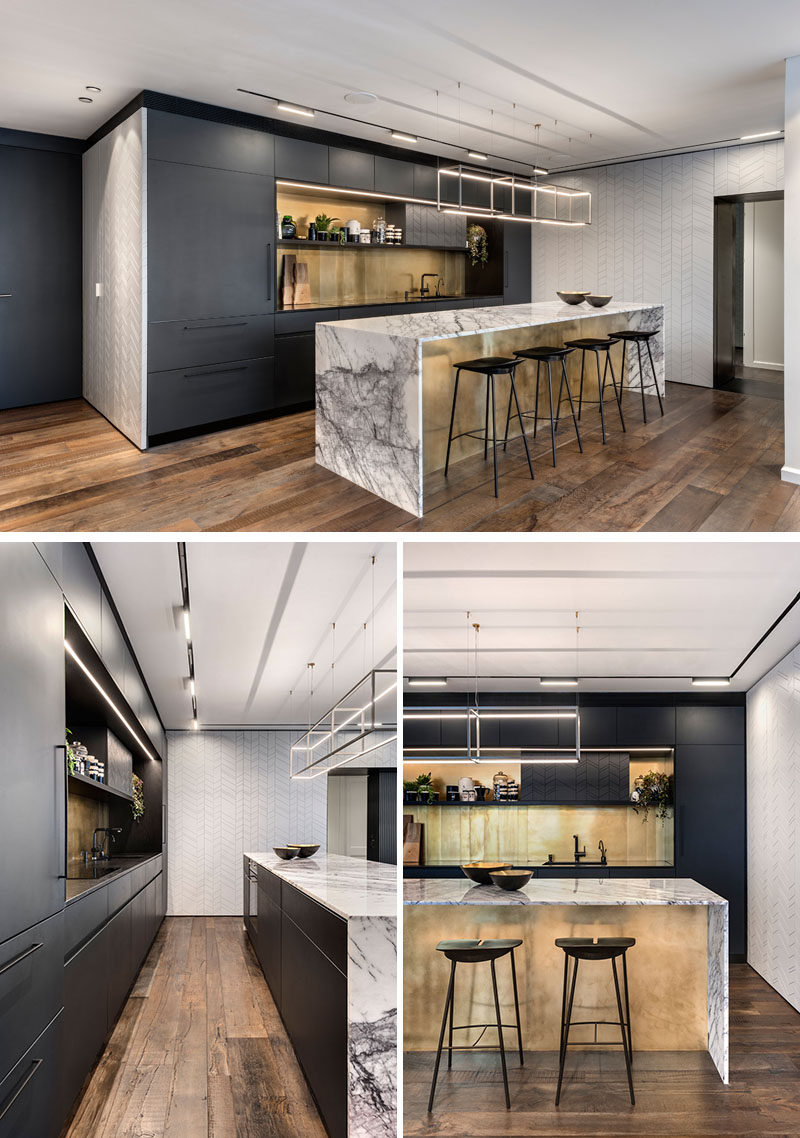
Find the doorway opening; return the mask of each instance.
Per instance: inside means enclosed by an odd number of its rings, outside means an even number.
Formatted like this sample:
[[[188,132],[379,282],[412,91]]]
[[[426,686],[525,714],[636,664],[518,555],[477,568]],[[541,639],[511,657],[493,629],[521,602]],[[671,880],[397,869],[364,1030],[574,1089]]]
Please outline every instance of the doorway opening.
[[[783,192],[717,197],[714,203],[714,384],[716,388],[783,399]]]

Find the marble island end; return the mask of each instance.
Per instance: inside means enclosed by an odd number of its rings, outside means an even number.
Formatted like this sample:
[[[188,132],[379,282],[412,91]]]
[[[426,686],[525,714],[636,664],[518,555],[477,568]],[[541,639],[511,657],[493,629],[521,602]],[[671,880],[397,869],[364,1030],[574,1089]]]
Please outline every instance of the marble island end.
[[[397,1019],[396,996],[397,890],[396,866],[321,852],[310,858],[281,860],[273,852],[244,854],[244,924],[331,1138],[395,1138],[397,1099]]]
[[[447,983],[447,963],[434,948],[440,939],[519,937],[523,940],[518,966],[525,1047],[534,1050],[558,1050],[562,955],[553,942],[559,936],[633,936],[637,942],[628,954],[634,1046],[641,1050],[707,1050],[723,1082],[728,1083],[728,901],[693,880],[676,878],[576,878],[534,879],[517,892],[473,884],[465,880],[432,878],[409,879],[404,882],[404,1047],[408,1050],[435,1050],[438,1025],[437,1010]],[[609,977],[599,968],[582,973],[582,1007],[610,1006]],[[456,1008],[456,1018],[490,1019],[491,991],[476,974],[471,1000],[486,1005],[487,1018],[475,1014],[475,1006]]]
[[[424,514],[424,480],[444,466],[453,384],[454,361],[493,355],[513,355],[517,349],[589,336],[603,336],[626,329],[659,331],[651,342],[658,389],[664,394],[663,305],[613,300],[602,309],[545,301],[527,304],[425,312],[319,323],[316,327],[316,462],[414,515]],[[455,432],[482,425],[484,390],[480,382],[459,403]],[[534,369],[522,367],[516,375],[523,410],[532,408]],[[483,448],[477,440],[460,439],[452,462]],[[567,357],[571,380],[576,380],[580,352]],[[504,422],[507,387],[499,387],[499,413]],[[628,372],[622,383],[631,384],[635,353],[628,353]],[[509,437],[519,432],[515,420]],[[612,359],[618,366],[621,347]],[[597,397],[587,386],[586,398]],[[589,371],[587,382],[597,384]]]

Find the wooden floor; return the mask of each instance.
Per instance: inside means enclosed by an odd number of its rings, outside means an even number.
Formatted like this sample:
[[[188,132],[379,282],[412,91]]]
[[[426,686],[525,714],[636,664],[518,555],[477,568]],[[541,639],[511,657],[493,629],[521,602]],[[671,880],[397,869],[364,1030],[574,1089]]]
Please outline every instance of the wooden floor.
[[[559,1110],[553,1106],[558,1072],[558,1053],[526,1053],[524,1069],[508,1060],[512,1111],[506,1112],[497,1057],[462,1054],[454,1058],[454,1071],[440,1076],[434,1113],[426,1115],[433,1056],[419,1053],[405,1055],[405,1137],[492,1138],[527,1135],[590,1136],[597,1138],[655,1135],[682,1138],[701,1135],[797,1138],[800,1133],[800,1016],[747,965],[731,966],[730,1086],[723,1085],[707,1053],[634,1053],[634,1072],[637,1106],[630,1105],[621,1050],[570,1053]]]
[[[90,1078],[65,1136],[74,1138],[325,1138],[326,1134],[255,957],[242,930],[241,918],[166,918],[106,1048]]]
[[[743,393],[669,384],[666,416],[659,418],[656,400],[648,398],[650,422],[643,425],[638,394],[626,393],[627,433],[623,434],[609,407],[609,442],[602,446],[597,408],[587,409],[583,420],[584,454],[563,425],[556,470],[551,466],[547,436],[540,433],[535,446],[535,481],[531,482],[518,440],[501,459],[499,501],[493,497],[490,466],[477,457],[456,462],[447,481],[439,474],[426,484],[426,516],[419,520],[314,464],[314,412],[238,427],[141,453],[82,400],[0,412],[0,530],[13,531],[469,531],[748,531],[800,531],[800,488],[779,480],[783,456],[782,401]]]

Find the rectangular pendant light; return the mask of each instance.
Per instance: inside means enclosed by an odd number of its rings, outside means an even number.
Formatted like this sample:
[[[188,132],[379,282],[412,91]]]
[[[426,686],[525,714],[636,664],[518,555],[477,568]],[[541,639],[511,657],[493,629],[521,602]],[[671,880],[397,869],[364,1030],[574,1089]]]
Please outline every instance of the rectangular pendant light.
[[[377,741],[369,738],[375,731],[384,727],[386,716],[376,715],[378,705],[397,688],[397,672],[389,669],[375,669],[369,672],[320,718],[290,748],[290,779],[315,778],[339,766],[360,758],[374,750],[391,742],[397,735]]]
[[[277,102],[277,109],[300,116],[311,118],[315,117],[315,113],[313,109],[309,108],[282,102]]]

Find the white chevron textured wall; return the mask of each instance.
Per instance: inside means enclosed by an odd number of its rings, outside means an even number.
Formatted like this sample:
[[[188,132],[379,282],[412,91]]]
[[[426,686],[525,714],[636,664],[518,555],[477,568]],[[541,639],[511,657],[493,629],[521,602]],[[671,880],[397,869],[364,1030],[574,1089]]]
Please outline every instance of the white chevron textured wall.
[[[667,379],[702,386],[713,386],[713,202],[714,196],[753,192],[779,191],[783,189],[783,141],[779,140],[611,165],[556,177],[559,184],[592,191],[593,224],[584,228],[533,227],[533,300],[554,300],[556,290],[589,288],[624,300],[664,303]]]
[[[327,812],[326,776],[310,780],[289,779],[289,747],[300,733],[258,730],[254,731],[168,731],[167,804],[168,911],[170,915],[238,915],[242,913],[242,857],[245,851],[258,852],[289,842],[318,842],[325,848]],[[361,766],[390,767],[397,765],[395,742],[370,754]]]
[[[748,838],[748,963],[796,1009],[800,1011],[800,646],[796,647],[747,693],[747,816]]]

